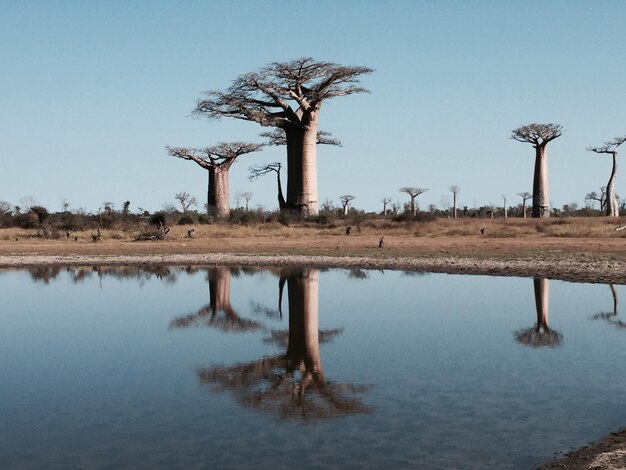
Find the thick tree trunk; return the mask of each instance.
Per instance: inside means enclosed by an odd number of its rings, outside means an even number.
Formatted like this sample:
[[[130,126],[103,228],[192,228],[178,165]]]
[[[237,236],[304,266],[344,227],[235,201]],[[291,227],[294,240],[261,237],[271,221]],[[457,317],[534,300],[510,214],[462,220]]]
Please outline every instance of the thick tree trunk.
[[[297,196],[297,204],[304,216],[315,216],[319,214],[317,185],[317,139],[318,126],[316,114],[315,112],[305,129],[303,137],[302,162],[302,187]]]
[[[544,278],[542,279],[533,279],[535,299],[537,315],[537,331],[543,329],[546,333],[549,329],[548,321],[549,303],[549,280]]]
[[[304,131],[299,128],[285,129],[287,144],[287,194],[286,205],[288,209],[297,210],[297,198],[302,186],[302,172],[301,168],[302,156],[302,149],[304,138]]]
[[[537,218],[547,218],[550,216],[549,203],[549,197],[548,174],[547,161],[546,144],[536,146],[536,155],[533,186],[533,194],[532,217]]]
[[[215,185],[214,186],[214,193],[215,209],[218,217],[228,217],[230,212],[229,189],[229,181],[228,168],[217,166],[214,170]]]
[[[348,215],[349,211],[349,203],[345,203],[343,206],[343,215],[346,216]]]
[[[287,356],[292,365],[303,363],[306,371],[315,375],[318,380],[323,380],[323,373],[321,361],[319,339],[318,305],[319,287],[319,270],[303,268],[301,272],[288,278],[289,316],[289,341],[287,351]]]
[[[524,198],[523,200],[522,210],[523,214],[523,218],[527,218],[526,209],[526,201]]]
[[[207,215],[211,216],[215,215],[215,170],[212,166],[208,170],[207,202]]]
[[[388,203],[386,202],[382,203],[384,204],[383,211],[383,216],[386,216],[387,214],[387,207]]]
[[[610,177],[607,185],[606,192],[606,210],[605,215],[612,217],[619,217],[619,209],[615,192],[615,181],[617,162],[616,157],[616,153],[612,153],[612,169]]]
[[[411,205],[410,205],[412,216],[415,217],[416,215],[416,208],[415,197],[411,197]]]

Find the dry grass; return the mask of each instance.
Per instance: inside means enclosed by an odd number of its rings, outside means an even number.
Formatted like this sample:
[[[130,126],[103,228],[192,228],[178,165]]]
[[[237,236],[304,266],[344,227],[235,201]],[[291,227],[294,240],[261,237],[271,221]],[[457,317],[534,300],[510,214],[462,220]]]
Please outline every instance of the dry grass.
[[[626,229],[616,233],[615,228],[626,224],[626,218],[604,218],[506,219],[440,219],[430,222],[410,222],[396,223],[384,220],[366,221],[358,226],[353,226],[351,237],[369,236],[408,236],[426,238],[451,237],[456,238],[480,236],[482,228],[484,232],[481,238],[514,238],[533,239],[550,237],[559,238],[626,238]],[[294,224],[286,226],[274,222],[266,224],[244,225],[215,224],[211,225],[177,226],[171,227],[165,239],[182,241],[189,240],[188,230],[195,229],[193,239],[276,239],[287,238],[294,239],[316,237],[345,237],[345,228],[349,223],[327,228],[305,224]],[[41,229],[0,229],[0,241],[15,241],[42,240]],[[142,230],[137,229],[128,231],[118,230],[101,230],[101,241],[133,241]],[[83,231],[71,232],[69,237],[62,231],[59,241],[79,242],[92,241],[92,235],[95,231]]]

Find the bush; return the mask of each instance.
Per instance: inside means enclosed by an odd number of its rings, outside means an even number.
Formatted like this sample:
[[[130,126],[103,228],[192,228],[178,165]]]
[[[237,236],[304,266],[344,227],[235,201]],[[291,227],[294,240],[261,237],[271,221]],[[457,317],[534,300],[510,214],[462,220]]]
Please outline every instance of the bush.
[[[157,226],[163,225],[163,227],[166,223],[166,213],[161,211],[157,212],[150,216],[149,221],[150,224],[159,227]]]
[[[194,219],[191,216],[187,215],[183,215],[178,221],[178,225],[190,225],[195,223]]]

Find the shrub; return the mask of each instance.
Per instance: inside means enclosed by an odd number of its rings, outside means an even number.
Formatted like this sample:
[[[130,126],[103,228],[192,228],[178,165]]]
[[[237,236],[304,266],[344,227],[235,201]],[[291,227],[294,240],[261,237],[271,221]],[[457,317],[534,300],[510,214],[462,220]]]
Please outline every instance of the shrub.
[[[149,221],[150,224],[159,227],[157,226],[165,225],[166,223],[166,216],[165,212],[161,211],[157,212],[150,216]]]

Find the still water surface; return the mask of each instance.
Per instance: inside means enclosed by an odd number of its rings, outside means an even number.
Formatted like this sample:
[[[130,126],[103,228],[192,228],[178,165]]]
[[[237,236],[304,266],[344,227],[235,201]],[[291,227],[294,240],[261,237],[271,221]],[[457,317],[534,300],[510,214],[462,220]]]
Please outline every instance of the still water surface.
[[[625,286],[589,285],[543,280],[352,270],[214,268],[73,268],[0,271],[0,460],[3,468],[154,467],[183,468],[328,468],[529,468],[550,458],[556,452],[580,446],[626,424],[626,326],[620,319],[617,300],[626,294]]]

